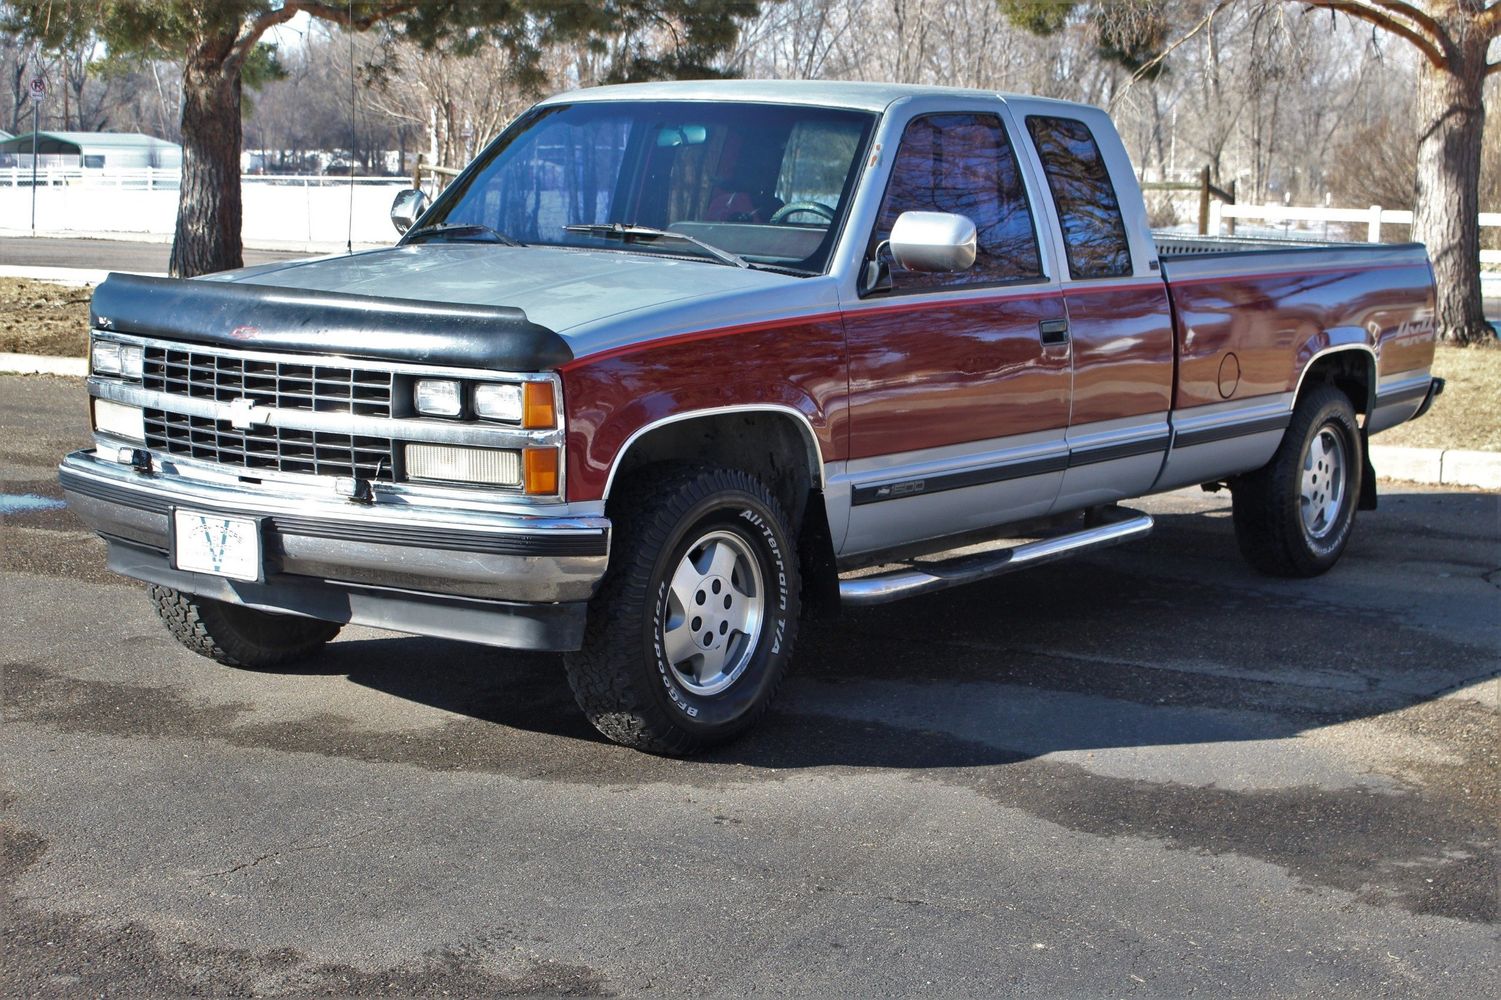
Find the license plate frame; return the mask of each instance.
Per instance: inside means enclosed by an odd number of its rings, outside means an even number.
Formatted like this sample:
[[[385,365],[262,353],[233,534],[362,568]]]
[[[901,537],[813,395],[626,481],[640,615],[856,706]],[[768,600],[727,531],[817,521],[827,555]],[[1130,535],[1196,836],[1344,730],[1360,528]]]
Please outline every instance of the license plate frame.
[[[171,563],[174,569],[247,582],[264,582],[264,565],[263,526],[260,518],[173,507],[171,513]]]

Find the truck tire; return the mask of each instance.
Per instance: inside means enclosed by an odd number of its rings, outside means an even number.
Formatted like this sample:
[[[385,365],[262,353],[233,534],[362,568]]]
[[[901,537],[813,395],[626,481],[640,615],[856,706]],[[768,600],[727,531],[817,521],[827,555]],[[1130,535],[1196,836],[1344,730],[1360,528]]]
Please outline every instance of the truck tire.
[[[1271,576],[1310,577],[1324,573],[1337,562],[1349,541],[1360,494],[1364,458],[1354,410],[1346,394],[1330,386],[1321,386],[1308,392],[1298,403],[1277,452],[1267,465],[1232,482],[1233,521],[1241,554],[1252,567]]]
[[[252,669],[266,669],[305,658],[317,652],[338,634],[341,628],[339,624],[298,616],[274,614],[179,591],[168,587],[154,585],[149,588],[149,595],[158,616],[178,642],[191,651],[226,665]]]
[[[799,574],[794,538],[780,505],[763,483],[743,471],[717,467],[658,465],[628,483],[610,507],[614,523],[610,567],[590,607],[582,650],[564,655],[567,675],[577,702],[599,732],[616,743],[662,755],[685,755],[734,738],[755,723],[770,704],[788,666],[798,621]]]

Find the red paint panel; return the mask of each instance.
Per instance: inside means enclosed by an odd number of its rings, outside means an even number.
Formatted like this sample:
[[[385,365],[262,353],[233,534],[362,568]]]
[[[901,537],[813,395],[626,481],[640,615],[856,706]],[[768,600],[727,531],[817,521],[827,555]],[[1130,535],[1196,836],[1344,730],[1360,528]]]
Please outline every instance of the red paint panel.
[[[585,357],[561,368],[567,427],[567,491],[569,501],[599,500],[603,495],[609,472],[621,448],[635,431],[663,418],[692,411],[734,406],[774,405],[790,407],[804,414],[811,424],[825,462],[846,457],[846,352],[844,331],[838,317],[822,316],[691,334]]]
[[[1335,331],[1339,343],[1358,343],[1377,348],[1382,375],[1426,367],[1431,363],[1433,307],[1431,277],[1425,265],[1324,270],[1169,281],[1179,323],[1179,381],[1176,406],[1188,407],[1221,402],[1217,375],[1226,352],[1237,354],[1242,377],[1232,399],[1292,391],[1309,360],[1323,348],[1335,345],[1328,332]]]
[[[1055,289],[1026,293],[848,311],[845,315],[850,358],[850,459],[856,459],[1065,427],[1068,421],[1069,364],[1066,350],[1044,351],[1039,338],[1039,321],[1064,317],[1061,296]]]
[[[1172,398],[1174,335],[1166,287],[1160,280],[1141,284],[1098,286],[1088,282],[1069,285],[1065,292],[1074,362],[1072,426],[1088,423],[1161,412],[1169,410]]]

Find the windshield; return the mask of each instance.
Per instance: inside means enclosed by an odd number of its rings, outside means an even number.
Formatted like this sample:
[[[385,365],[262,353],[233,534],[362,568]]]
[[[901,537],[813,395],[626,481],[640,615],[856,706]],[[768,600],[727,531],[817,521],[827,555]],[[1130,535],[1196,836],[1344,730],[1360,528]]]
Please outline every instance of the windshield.
[[[757,104],[654,101],[609,101],[545,107],[528,114],[487,149],[472,170],[443,194],[425,225],[482,226],[528,245],[600,248],[724,262],[692,239],[739,257],[750,264],[821,274],[846,210],[858,164],[875,119],[872,114],[820,108]],[[693,240],[609,232],[608,224],[664,230]]]

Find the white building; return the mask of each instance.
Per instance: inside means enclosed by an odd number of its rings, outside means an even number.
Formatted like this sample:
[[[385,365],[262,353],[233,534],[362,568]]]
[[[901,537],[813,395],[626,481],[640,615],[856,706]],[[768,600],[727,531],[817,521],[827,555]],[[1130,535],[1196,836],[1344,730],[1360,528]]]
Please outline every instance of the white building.
[[[97,171],[142,170],[149,168],[172,172],[181,171],[182,147],[175,143],[138,133],[79,132],[37,132],[36,137],[37,168],[41,169],[54,168],[81,170],[86,174]],[[31,168],[33,134],[0,138],[0,167]]]

